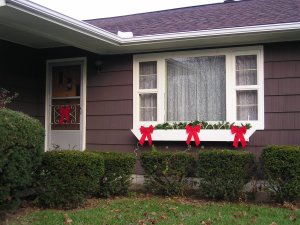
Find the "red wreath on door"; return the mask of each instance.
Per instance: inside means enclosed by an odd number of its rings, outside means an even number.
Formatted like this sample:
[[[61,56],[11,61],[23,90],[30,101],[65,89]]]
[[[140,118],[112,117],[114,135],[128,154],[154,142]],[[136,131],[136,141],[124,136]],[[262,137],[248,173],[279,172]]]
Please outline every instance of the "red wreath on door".
[[[63,125],[66,120],[66,123],[70,123],[70,113],[71,109],[70,106],[61,106],[59,109],[60,119],[59,124],[62,125]]]

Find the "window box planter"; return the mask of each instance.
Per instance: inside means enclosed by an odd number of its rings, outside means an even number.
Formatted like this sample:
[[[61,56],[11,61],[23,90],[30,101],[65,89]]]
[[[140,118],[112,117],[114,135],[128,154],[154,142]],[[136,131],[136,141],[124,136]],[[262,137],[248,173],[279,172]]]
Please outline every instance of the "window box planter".
[[[204,129],[199,132],[198,134],[200,139],[200,141],[227,142],[231,142],[234,140],[234,136],[229,129],[225,130],[226,129],[208,129],[204,130]],[[186,130],[182,129],[173,130],[169,129],[170,130],[154,130],[152,136],[152,140],[155,141],[186,141],[187,137],[187,135]],[[254,128],[249,128],[244,136],[246,141],[249,141],[249,139],[256,129]],[[131,129],[132,133],[135,135],[138,140],[140,140],[141,136],[141,134],[139,129]]]

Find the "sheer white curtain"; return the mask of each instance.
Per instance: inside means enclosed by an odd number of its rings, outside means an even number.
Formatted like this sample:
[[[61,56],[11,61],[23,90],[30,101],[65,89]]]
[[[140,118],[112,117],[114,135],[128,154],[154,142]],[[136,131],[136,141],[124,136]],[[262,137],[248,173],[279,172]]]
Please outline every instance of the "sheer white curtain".
[[[225,56],[206,56],[202,57],[178,58],[166,59],[167,69],[167,121],[186,121],[195,120],[218,121],[222,121],[226,120],[226,90],[225,73],[226,75],[225,66]]]
[[[251,91],[237,91],[237,119],[240,120],[255,120],[259,119],[257,117],[257,91],[255,90]]]
[[[142,90],[146,90],[146,92],[139,94],[140,110],[140,121],[156,121],[157,119],[157,94],[155,93],[150,93],[157,89],[157,62],[155,61],[151,61],[149,62],[141,62],[139,65],[139,89]]]
[[[148,62],[141,62],[139,68],[140,66],[139,72],[140,70],[139,79],[139,89],[156,89],[157,87],[157,62],[155,61],[152,61]]]
[[[257,85],[257,55],[245,55],[243,56],[236,56],[236,83],[237,89],[241,87],[248,86],[248,88],[251,88],[251,85]],[[237,90],[236,94],[237,100],[237,120],[258,120],[258,107],[257,90]]]

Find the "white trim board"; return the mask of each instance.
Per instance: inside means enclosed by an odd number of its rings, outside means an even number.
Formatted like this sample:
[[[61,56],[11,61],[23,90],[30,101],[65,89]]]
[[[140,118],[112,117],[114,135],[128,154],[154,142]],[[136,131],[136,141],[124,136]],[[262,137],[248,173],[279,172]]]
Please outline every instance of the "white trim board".
[[[166,84],[167,80],[166,69],[166,59],[170,58],[211,56],[222,55],[226,56],[226,121],[231,122],[236,122],[245,124],[250,123],[256,130],[264,130],[264,87],[263,46],[245,46],[247,47],[226,48],[203,50],[185,51],[142,54],[134,55],[133,60],[133,129],[137,129],[141,126],[155,125],[167,122],[166,115],[167,108],[166,104],[167,98]],[[237,121],[236,110],[236,90],[258,90],[258,120],[254,121]],[[253,55],[257,55],[257,85],[237,86],[235,80],[235,56],[244,55]],[[139,121],[139,93],[157,93],[157,121]],[[157,61],[157,89],[139,89],[139,62]],[[210,122],[222,122],[220,121],[207,121]],[[180,123],[184,121],[176,121]]]
[[[201,130],[198,134],[200,141],[219,142],[230,142],[234,141],[235,134],[232,134],[230,129],[224,130],[226,129],[218,130],[211,129],[207,129],[205,130]],[[176,130],[154,130],[151,136],[153,141],[186,141],[188,136],[186,130],[180,129]],[[249,139],[255,131],[257,129],[253,128],[249,128],[244,136],[246,141],[249,141]],[[138,140],[140,140],[141,136],[142,136],[139,129],[131,129],[132,133],[135,135]],[[193,137],[191,141],[194,141]]]

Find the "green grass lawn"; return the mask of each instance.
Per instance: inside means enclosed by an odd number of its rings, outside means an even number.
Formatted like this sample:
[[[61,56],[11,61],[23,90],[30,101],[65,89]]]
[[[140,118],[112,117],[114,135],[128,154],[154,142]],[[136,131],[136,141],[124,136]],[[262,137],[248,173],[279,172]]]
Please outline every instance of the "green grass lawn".
[[[201,224],[205,225],[222,224],[226,225],[243,224],[279,225],[290,224],[300,224],[300,214],[298,210],[265,206],[260,206],[251,204],[219,203],[207,202],[177,198],[141,197],[130,197],[128,198],[118,198],[106,200],[94,200],[92,205],[85,208],[64,211],[62,210],[34,210],[9,223],[11,225],[20,224],[43,225],[47,224],[51,225],[68,224],[74,225],[105,224],[120,224],[124,225],[135,224],[177,224]]]

